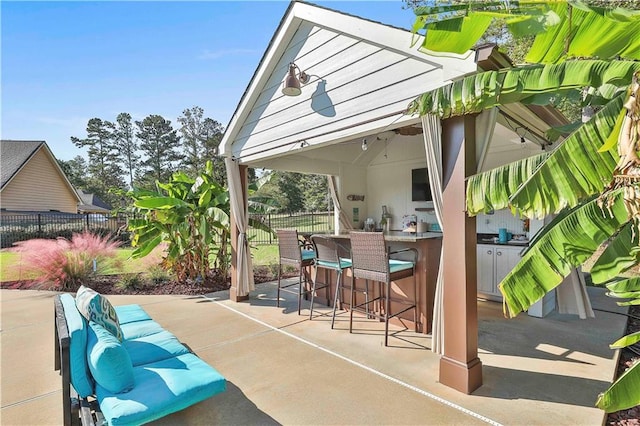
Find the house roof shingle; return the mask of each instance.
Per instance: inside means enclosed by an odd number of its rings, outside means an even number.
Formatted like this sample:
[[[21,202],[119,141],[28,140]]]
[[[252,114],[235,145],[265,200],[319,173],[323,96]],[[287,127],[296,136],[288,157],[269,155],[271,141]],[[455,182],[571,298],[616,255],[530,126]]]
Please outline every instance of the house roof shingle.
[[[109,213],[112,209],[112,207],[101,199],[95,194],[86,192],[78,188],[77,191],[83,203],[78,206],[78,210],[82,212],[98,212]]]
[[[2,140],[0,143],[0,169],[1,181],[0,188],[3,188],[22,167],[37,151],[46,142],[42,141],[26,141]]]

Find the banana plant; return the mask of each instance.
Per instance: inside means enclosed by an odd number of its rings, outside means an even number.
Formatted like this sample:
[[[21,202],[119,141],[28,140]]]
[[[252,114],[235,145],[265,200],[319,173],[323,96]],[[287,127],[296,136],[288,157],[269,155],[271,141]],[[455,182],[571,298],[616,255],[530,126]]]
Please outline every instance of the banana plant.
[[[167,243],[166,255],[162,266],[174,272],[179,280],[193,279],[200,280],[209,275],[211,269],[215,270],[223,277],[227,275],[229,266],[230,222],[229,218],[230,206],[228,190],[217,183],[214,178],[212,162],[208,161],[201,175],[194,179],[181,172],[175,172],[167,183],[156,182],[157,191],[134,189],[130,194],[134,201],[134,210],[144,217],[129,221],[129,229],[133,232],[132,245],[135,248],[131,257],[138,258],[146,256],[161,243]],[[264,212],[271,208],[268,199],[250,200],[249,207],[252,212]],[[255,228],[273,232],[268,226],[261,222],[250,220],[250,225]],[[259,181],[249,187],[250,198],[263,182]]]
[[[633,406],[640,405],[640,392],[638,392],[638,385],[640,378],[640,362],[636,361],[617,379],[609,389],[599,395],[596,402],[596,406],[606,411],[610,412],[622,410]],[[618,302],[618,305],[624,306],[633,305],[640,305],[640,277],[634,277],[608,284],[609,296],[617,298],[629,299],[631,300]],[[625,348],[640,342],[640,332],[637,332],[624,336],[610,345],[610,349],[618,349]]]
[[[493,18],[504,18],[513,35],[536,34],[535,41],[526,58],[532,65],[475,74],[419,96],[408,107],[409,113],[436,114],[442,118],[479,112],[483,109],[515,102],[544,105],[552,95],[589,88],[588,101],[606,105],[593,119],[577,129],[553,152],[522,160],[470,178],[467,187],[467,207],[469,214],[507,207],[528,217],[539,217],[558,212],[557,217],[535,238],[519,263],[498,287],[504,295],[506,315],[515,316],[557,286],[572,269],[586,261],[606,240],[611,242],[594,265],[594,282],[605,281],[637,264],[640,259],[640,159],[637,154],[640,140],[640,12],[617,8],[612,10],[590,6],[579,1],[461,2],[417,9],[414,34],[426,29],[423,50],[463,52],[475,44]],[[640,369],[633,366],[597,400],[597,406],[609,413],[640,404]],[[617,293],[635,297],[629,303],[640,303],[632,291]],[[627,344],[633,337],[622,339],[614,345]]]
[[[516,1],[482,1],[456,2],[425,7],[419,7],[414,10],[416,17],[412,30],[414,34],[425,34],[420,48],[426,51],[464,53],[476,44],[494,19],[503,19],[514,37],[536,36],[526,58],[528,63],[558,63],[568,58],[637,59],[640,51],[640,11],[619,8],[611,9],[590,5],[581,1],[548,0]]]

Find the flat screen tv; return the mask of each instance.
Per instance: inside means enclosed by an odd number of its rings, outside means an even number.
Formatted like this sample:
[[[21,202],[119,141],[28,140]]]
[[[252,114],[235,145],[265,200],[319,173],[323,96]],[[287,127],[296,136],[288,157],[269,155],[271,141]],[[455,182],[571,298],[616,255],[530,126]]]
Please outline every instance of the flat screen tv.
[[[420,168],[416,169],[412,169],[412,201],[432,201],[432,196],[429,183],[428,177],[427,168]]]

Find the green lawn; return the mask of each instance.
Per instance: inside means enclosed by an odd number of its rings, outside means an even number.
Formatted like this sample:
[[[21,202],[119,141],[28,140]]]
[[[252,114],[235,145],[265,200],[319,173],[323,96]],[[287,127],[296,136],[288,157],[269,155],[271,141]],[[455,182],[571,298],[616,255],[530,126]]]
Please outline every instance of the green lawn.
[[[32,274],[30,275],[27,269],[21,262],[21,253],[2,250],[0,253],[0,281],[14,281],[35,278]],[[120,267],[106,272],[113,274],[145,272],[151,266],[150,259],[130,259],[132,248],[122,248],[117,251],[120,262]],[[252,248],[252,253],[254,261],[254,265],[266,265],[278,263],[278,249],[277,245],[263,245]]]

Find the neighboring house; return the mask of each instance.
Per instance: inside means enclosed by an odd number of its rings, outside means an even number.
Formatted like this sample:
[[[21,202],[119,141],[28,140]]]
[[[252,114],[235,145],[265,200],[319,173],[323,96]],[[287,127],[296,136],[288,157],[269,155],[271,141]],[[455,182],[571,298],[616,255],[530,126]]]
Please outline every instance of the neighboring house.
[[[27,141],[1,140],[0,145],[1,168],[0,205],[3,214],[15,214],[41,212],[54,212],[77,213],[79,205],[82,201],[60,167],[45,141]]]
[[[81,198],[82,202],[78,207],[78,213],[85,213],[109,214],[112,208],[112,207],[101,199],[95,194],[86,192],[80,189],[77,189],[77,192]]]

